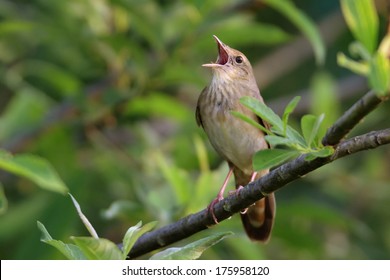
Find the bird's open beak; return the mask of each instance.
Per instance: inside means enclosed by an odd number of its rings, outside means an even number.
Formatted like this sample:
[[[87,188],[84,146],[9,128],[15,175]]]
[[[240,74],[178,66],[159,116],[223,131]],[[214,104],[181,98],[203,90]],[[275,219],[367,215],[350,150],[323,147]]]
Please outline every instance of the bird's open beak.
[[[214,63],[204,64],[201,66],[208,67],[216,67],[224,65],[228,62],[229,56],[227,51],[227,47],[217,36],[213,35],[213,36],[217,43],[218,49],[218,57],[216,62]]]

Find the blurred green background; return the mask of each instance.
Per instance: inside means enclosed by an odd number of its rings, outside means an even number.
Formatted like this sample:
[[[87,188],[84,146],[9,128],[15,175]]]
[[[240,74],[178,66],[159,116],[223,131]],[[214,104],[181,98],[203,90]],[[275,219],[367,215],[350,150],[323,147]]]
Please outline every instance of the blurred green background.
[[[198,94],[211,78],[211,73],[200,65],[217,59],[217,47],[211,35],[216,35],[227,44],[245,53],[252,63],[261,92],[267,104],[279,113],[295,95],[303,96],[291,122],[298,122],[301,115],[307,113],[325,113],[328,126],[368,89],[366,81],[337,66],[336,56],[339,51],[348,52],[348,45],[353,39],[345,24],[337,0],[320,1],[296,0],[295,5],[315,22],[326,45],[327,54],[324,65],[317,65],[309,42],[287,18],[258,1],[203,1],[74,0],[62,1],[40,0],[0,0],[0,147],[14,153],[31,153],[49,159],[101,236],[119,243],[127,228],[141,220],[145,223],[156,220],[162,226],[171,223],[188,214],[204,209],[215,196],[227,172],[227,166],[215,153],[201,129],[196,126],[194,114]],[[179,244],[185,244],[215,232],[232,231],[236,234],[203,253],[201,259],[390,259],[390,148],[380,147],[332,163],[291,184],[277,192],[277,217],[271,241],[266,246],[252,243],[245,236],[238,215]],[[88,235],[69,197],[42,190],[29,180],[1,172],[0,180],[8,201],[8,210],[0,216],[0,259],[62,259],[62,255],[53,248],[41,242],[36,222],[41,220],[54,238],[70,243],[69,236]],[[390,114],[390,104],[384,104],[364,120],[350,135],[355,135],[386,127]],[[384,1],[377,1],[379,11],[385,11]],[[382,23],[381,35],[386,31]]]

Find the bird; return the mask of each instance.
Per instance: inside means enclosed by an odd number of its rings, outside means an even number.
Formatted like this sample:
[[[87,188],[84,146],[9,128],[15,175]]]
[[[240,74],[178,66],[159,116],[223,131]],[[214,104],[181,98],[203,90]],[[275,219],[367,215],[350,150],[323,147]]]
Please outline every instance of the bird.
[[[249,183],[267,174],[269,170],[254,171],[252,158],[257,151],[269,148],[264,132],[250,124],[232,115],[231,111],[237,111],[269,128],[269,124],[260,118],[250,110],[240,103],[240,98],[246,96],[252,97],[264,102],[256,81],[251,64],[245,55],[239,51],[230,47],[222,42],[217,36],[213,35],[218,47],[218,57],[216,62],[201,65],[212,70],[212,78],[210,84],[204,88],[199,96],[195,112],[197,124],[204,130],[211,144],[218,154],[228,163],[229,171],[218,194],[208,207],[213,219],[216,224],[218,223],[213,210],[214,205],[222,200],[227,185],[232,174],[234,175],[236,190],[238,192]],[[275,196],[271,193],[240,212],[240,216],[246,233],[251,240],[266,243],[270,238],[275,216],[276,205]]]

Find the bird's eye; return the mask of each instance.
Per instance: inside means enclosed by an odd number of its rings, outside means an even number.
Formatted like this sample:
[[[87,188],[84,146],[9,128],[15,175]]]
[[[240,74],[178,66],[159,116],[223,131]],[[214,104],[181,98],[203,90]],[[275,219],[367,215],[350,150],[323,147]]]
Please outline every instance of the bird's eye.
[[[244,61],[243,60],[242,56],[237,56],[235,59],[235,61],[239,64],[240,64]]]

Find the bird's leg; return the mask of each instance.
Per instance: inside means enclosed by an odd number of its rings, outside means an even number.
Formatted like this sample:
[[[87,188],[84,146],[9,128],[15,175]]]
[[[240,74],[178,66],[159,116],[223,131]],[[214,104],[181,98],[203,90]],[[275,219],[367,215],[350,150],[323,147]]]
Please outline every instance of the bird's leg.
[[[255,177],[256,179],[257,172],[253,172],[253,173],[250,180],[248,184],[254,181]],[[239,194],[239,193],[244,187],[240,185],[235,192],[238,196]],[[245,214],[248,210],[248,208],[246,208],[240,211],[241,214]]]
[[[258,172],[253,172],[251,179],[249,183],[253,182],[256,177],[257,173]]]
[[[230,168],[228,173],[219,192],[218,193],[216,198],[209,204],[207,208],[209,212],[210,212],[215,223],[218,224],[218,221],[215,215],[214,210],[213,208],[215,204],[222,200],[225,197],[223,197],[226,187],[231,176],[233,171],[233,168]]]

